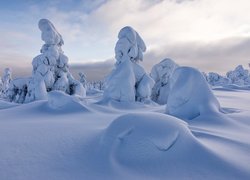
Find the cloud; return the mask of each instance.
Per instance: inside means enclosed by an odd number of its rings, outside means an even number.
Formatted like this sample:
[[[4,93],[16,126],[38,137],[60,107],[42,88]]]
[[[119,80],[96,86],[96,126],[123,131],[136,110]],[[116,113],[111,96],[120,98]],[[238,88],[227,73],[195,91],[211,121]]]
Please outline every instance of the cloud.
[[[37,23],[40,18],[49,18],[64,38],[65,44],[62,48],[68,57],[71,64],[85,64],[91,62],[104,61],[114,56],[114,48],[119,30],[124,26],[129,25],[135,28],[140,34],[146,43],[148,51],[145,56],[144,64],[148,70],[156,63],[166,57],[172,58],[180,64],[198,67],[204,71],[214,71],[223,72],[227,69],[231,69],[237,64],[246,64],[249,54],[246,49],[249,47],[248,40],[250,36],[250,11],[250,2],[247,0],[240,0],[236,1],[230,0],[120,0],[75,1],[69,0],[62,2],[58,0],[54,1],[41,1],[40,3],[33,1],[27,1],[26,8],[18,11],[8,8],[0,12],[1,18],[0,22],[1,26],[0,33],[0,63],[10,66],[30,67],[31,62],[33,57],[39,54],[39,51],[43,43],[40,39],[40,32],[37,27]],[[91,73],[89,69],[95,69],[94,72],[97,72],[97,66],[85,70],[89,72],[89,78],[93,75],[93,79],[97,78],[97,74],[105,75],[101,72],[96,73]],[[5,58],[9,59],[7,65]]]
[[[224,75],[227,71],[231,70],[239,64],[246,66],[250,63],[250,54],[249,50],[250,42],[250,38],[246,39],[241,37],[235,37],[223,39],[213,42],[208,43],[194,42],[167,45],[159,49],[154,49],[150,51],[145,54],[144,66],[150,71],[152,66],[160,61],[165,58],[170,58],[177,62],[179,65],[186,66],[192,66],[198,68],[202,71],[209,72],[218,72]]]
[[[81,64],[71,64],[70,66],[70,70],[74,77],[76,78],[80,77],[78,75],[79,72],[83,72],[86,76],[88,81],[99,80],[103,80],[112,70],[114,66],[115,61],[114,59],[110,59],[102,62],[89,63]]]

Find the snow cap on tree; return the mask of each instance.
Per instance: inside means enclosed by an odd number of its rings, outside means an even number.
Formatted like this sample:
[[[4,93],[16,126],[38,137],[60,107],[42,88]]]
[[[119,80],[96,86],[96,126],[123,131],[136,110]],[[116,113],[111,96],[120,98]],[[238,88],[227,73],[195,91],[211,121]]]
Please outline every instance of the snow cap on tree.
[[[39,29],[42,31],[41,37],[43,41],[47,44],[52,44],[61,46],[65,43],[64,42],[60,33],[58,33],[58,32],[52,23],[47,19],[40,19],[39,23],[38,24]]]
[[[122,28],[119,33],[118,36],[119,40],[118,41],[115,49],[116,53],[120,53],[117,47],[118,44],[122,41],[128,40],[127,41],[130,43],[126,43],[124,44],[129,44],[128,52],[126,52],[132,61],[138,62],[139,60],[142,61],[143,59],[143,52],[147,51],[146,50],[146,46],[144,42],[140,36],[132,27],[128,26],[127,26],[123,28]],[[118,54],[122,56],[124,54]]]

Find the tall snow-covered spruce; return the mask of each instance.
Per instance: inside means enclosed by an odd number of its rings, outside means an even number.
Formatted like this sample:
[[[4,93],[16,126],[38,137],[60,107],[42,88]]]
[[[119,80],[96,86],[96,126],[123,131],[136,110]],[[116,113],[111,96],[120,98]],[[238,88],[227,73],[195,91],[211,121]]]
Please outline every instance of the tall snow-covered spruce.
[[[118,36],[118,40],[115,47],[115,56],[116,60],[115,67],[111,73],[108,77],[106,83],[106,88],[104,91],[104,100],[112,100],[128,102],[140,101],[143,102],[150,100],[151,90],[154,84],[154,80],[146,73],[143,67],[139,65],[139,61],[143,61],[143,54],[146,50],[146,46],[144,42],[140,36],[132,27],[126,26],[120,30]]]
[[[38,26],[41,31],[41,39],[45,42],[40,51],[42,53],[35,57],[32,62],[33,69],[31,77],[26,79],[16,79],[13,83],[10,90],[10,101],[16,101],[17,92],[21,93],[25,93],[25,98],[22,97],[22,100],[18,100],[19,103],[28,102],[47,99],[47,92],[51,91],[56,90],[62,91],[70,95],[78,95],[82,97],[86,97],[86,91],[82,84],[77,80],[75,80],[69,71],[68,62],[68,57],[64,55],[64,53],[61,48],[64,43],[62,36],[58,32],[54,26],[49,20],[45,19],[41,19],[38,24]]]

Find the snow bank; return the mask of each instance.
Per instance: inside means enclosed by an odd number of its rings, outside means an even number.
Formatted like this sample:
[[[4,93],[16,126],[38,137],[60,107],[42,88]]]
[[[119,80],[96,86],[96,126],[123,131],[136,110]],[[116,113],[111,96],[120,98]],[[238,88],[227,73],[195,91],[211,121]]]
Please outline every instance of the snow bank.
[[[54,110],[59,110],[64,113],[67,112],[74,112],[78,111],[83,112],[81,111],[89,112],[89,111],[81,101],[77,97],[71,96],[61,91],[52,91],[48,93],[48,104],[49,108],[53,109]]]
[[[157,166],[157,165],[163,154],[168,152],[179,151],[186,146],[189,142],[194,140],[194,138],[191,134],[185,122],[174,117],[162,114],[156,113],[135,113],[121,116],[114,120],[108,127],[105,131],[102,137],[100,145],[101,153],[105,156],[131,168],[142,165],[144,166]]]
[[[166,108],[166,112],[171,115],[178,117],[182,119],[192,119],[202,114],[213,112],[218,112],[220,107],[219,103],[210,88],[201,72],[194,68],[188,67],[180,67],[175,70],[171,79],[171,87],[168,99]]]
[[[151,71],[150,76],[154,79],[155,83],[154,87],[153,87],[151,96],[152,100],[160,104],[166,104],[167,102],[168,95],[170,90],[170,85],[169,81],[172,74],[177,67],[179,67],[174,61],[168,58],[166,58],[159,63],[153,66],[153,67]]]

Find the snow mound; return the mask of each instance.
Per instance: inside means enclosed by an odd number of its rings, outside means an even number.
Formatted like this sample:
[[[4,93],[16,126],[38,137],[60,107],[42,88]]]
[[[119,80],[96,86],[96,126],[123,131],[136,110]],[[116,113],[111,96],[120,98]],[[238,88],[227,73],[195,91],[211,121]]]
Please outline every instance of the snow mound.
[[[180,67],[175,70],[172,76],[171,81],[171,87],[168,99],[167,104],[166,112],[171,115],[175,116],[182,119],[192,119],[197,117],[202,114],[208,114],[212,112],[218,112],[220,108],[219,102],[214,95],[201,72],[194,68],[188,67]]]
[[[195,139],[192,135],[185,122],[174,117],[162,114],[156,113],[132,113],[130,114],[122,115],[113,121],[108,127],[103,135],[101,139],[101,149],[104,156],[115,161],[120,164],[130,166],[128,167],[143,165],[144,167],[148,165],[159,165],[158,161],[162,158],[162,155],[166,155],[165,153],[169,151],[174,152],[179,151],[189,145],[186,144]]]
[[[49,108],[50,108],[54,110],[59,110],[63,112],[71,112],[82,111],[89,112],[89,109],[85,107],[82,101],[79,100],[77,96],[71,96],[61,91],[52,91],[48,93],[48,104]]]

